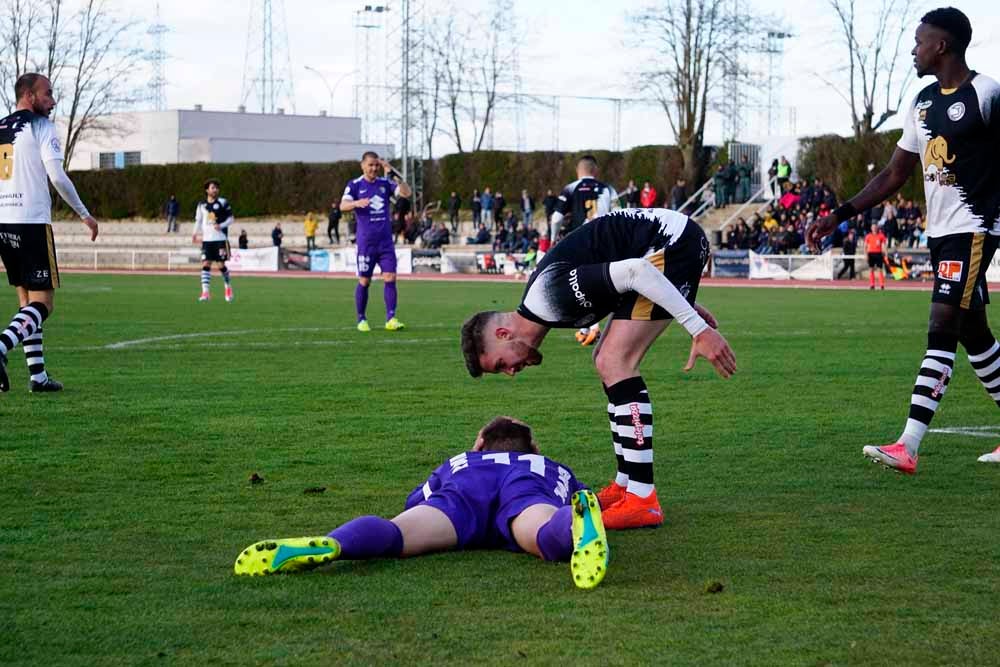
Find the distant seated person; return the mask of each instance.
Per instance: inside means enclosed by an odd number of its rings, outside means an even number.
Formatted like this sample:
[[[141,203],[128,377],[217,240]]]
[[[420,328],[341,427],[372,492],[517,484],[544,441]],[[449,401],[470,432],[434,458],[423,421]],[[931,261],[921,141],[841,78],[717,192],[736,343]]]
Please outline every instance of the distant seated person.
[[[495,252],[506,251],[510,251],[510,246],[512,233],[505,226],[501,226],[498,230],[493,242],[493,249]]]
[[[466,244],[487,244],[491,242],[491,235],[485,224],[479,223],[475,237],[466,237]]]
[[[246,230],[241,230],[240,234],[238,238],[238,248],[243,250],[248,249],[248,236]]]
[[[434,222],[431,228],[425,231],[422,236],[424,247],[432,249],[438,249],[449,242],[450,238],[450,234],[443,222]]]
[[[260,575],[304,572],[337,560],[362,560],[382,558],[402,558],[450,550],[494,549],[528,553],[547,561],[571,561],[570,573],[577,587],[592,588],[602,581],[607,569],[609,550],[597,497],[577,481],[569,467],[541,456],[528,425],[509,417],[497,417],[481,429],[471,450],[449,458],[409,494],[403,512],[391,520],[371,515],[355,518],[324,536],[262,540],[242,550],[234,566],[236,575]],[[344,577],[359,572],[346,569]]]

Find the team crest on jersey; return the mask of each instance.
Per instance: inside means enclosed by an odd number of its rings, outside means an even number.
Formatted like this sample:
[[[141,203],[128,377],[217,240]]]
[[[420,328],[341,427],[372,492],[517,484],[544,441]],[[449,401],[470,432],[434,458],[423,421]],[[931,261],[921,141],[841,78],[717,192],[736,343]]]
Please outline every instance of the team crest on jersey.
[[[947,108],[947,115],[950,120],[956,122],[963,118],[965,114],[966,108],[963,102],[956,102]]]
[[[58,153],[61,152],[61,145],[57,137],[53,137],[51,140],[50,145],[53,150]]]
[[[963,261],[946,260],[939,262],[937,274],[938,278],[953,282],[961,282],[964,265]]]

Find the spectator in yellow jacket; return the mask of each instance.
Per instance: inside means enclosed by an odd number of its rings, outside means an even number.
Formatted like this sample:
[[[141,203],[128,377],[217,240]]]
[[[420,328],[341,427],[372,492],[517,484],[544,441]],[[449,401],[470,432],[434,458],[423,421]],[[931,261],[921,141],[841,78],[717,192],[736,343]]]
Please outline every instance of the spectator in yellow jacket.
[[[317,248],[315,238],[318,225],[318,221],[315,214],[310,211],[306,215],[304,223],[304,228],[307,246],[307,250],[312,250]]]

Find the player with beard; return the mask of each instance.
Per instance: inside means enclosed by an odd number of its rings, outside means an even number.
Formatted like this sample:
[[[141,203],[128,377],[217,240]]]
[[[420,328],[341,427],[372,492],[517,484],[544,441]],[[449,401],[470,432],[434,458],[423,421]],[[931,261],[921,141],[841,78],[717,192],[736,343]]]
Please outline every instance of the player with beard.
[[[0,332],[0,392],[9,391],[9,380],[6,371],[7,355],[18,343],[23,345],[30,376],[29,388],[30,392],[51,392],[63,390],[63,385],[47,375],[44,364],[42,324],[52,314],[54,306],[54,290],[61,285],[51,224],[51,202],[49,182],[89,229],[92,242],[98,237],[98,224],[85,207],[63,168],[63,154],[55,127],[48,117],[56,104],[49,79],[37,73],[25,73],[15,83],[16,110],[0,122],[0,258],[5,266],[8,281],[17,291],[20,307],[7,328]]]
[[[598,494],[607,528],[619,529],[661,525],[663,518],[653,481],[653,415],[648,392],[638,368],[649,347],[675,318],[694,339],[685,371],[691,369],[699,356],[709,360],[721,376],[728,377],[737,370],[735,357],[727,342],[715,329],[717,322],[707,310],[695,304],[700,278],[710,250],[702,228],[682,214],[666,209],[629,209],[595,219],[567,237],[544,256],[527,285],[520,306],[513,312],[479,312],[462,326],[461,345],[467,369],[474,378],[486,373],[514,374],[543,360],[538,348],[551,329],[588,326],[611,314],[610,322],[592,357],[608,398],[607,410],[617,462],[617,476]]]
[[[985,307],[989,302],[986,274],[1000,239],[1000,86],[995,80],[969,69],[964,55],[973,35],[970,21],[958,8],[939,8],[925,14],[915,32],[914,63],[918,76],[934,75],[935,81],[921,90],[906,110],[903,133],[887,167],[857,195],[812,227],[809,241],[814,247],[841,222],[887,199],[901,188],[919,162],[922,168],[927,210],[928,244],[936,273],[932,294],[926,351],[912,392],[908,418],[901,434],[893,444],[863,447],[863,455],[901,473],[916,473],[919,447],[951,379],[958,343],[964,347],[972,367],[989,396],[1000,406],[1000,347],[988,325]],[[1000,447],[978,459],[983,462],[1000,462]]]

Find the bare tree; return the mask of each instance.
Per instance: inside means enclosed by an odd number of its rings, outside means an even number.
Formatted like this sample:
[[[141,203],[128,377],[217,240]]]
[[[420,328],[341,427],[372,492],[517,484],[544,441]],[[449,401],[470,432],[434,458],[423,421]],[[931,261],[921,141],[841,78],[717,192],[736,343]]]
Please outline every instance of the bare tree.
[[[704,169],[703,158],[704,136],[707,111],[713,108],[726,63],[724,49],[747,39],[750,32],[748,24],[752,19],[749,15],[730,12],[727,0],[666,0],[641,11],[631,17],[638,32],[629,38],[629,45],[645,47],[650,53],[642,61],[647,64],[638,72],[642,88],[658,101],[666,115],[684,163],[684,177],[691,183],[698,183]]]
[[[874,133],[891,117],[897,114],[914,71],[900,62],[902,41],[911,29],[915,11],[913,0],[881,0],[875,10],[869,15],[858,17],[855,0],[827,0],[837,16],[842,42],[847,51],[846,66],[847,94],[839,87],[827,81],[850,107],[854,137],[859,138]],[[866,35],[862,29],[864,25],[873,25],[875,29]],[[867,8],[875,3],[866,3]]]
[[[136,79],[143,63],[141,41],[138,35],[139,21],[121,18],[105,0],[82,0],[77,11],[66,21],[64,0],[5,0],[0,9],[0,98],[8,110],[15,106],[13,84],[20,75],[31,70],[44,74],[51,80],[58,104],[57,111],[66,129],[65,158],[68,165],[80,137],[92,132],[117,130],[108,119],[108,114],[130,107],[144,98]]]

